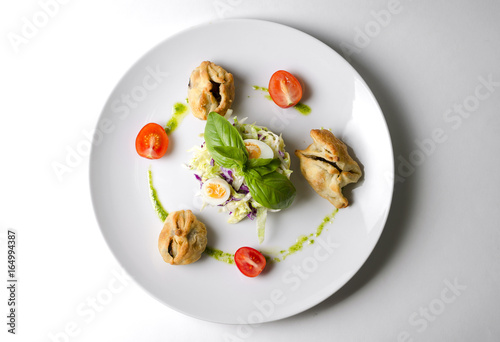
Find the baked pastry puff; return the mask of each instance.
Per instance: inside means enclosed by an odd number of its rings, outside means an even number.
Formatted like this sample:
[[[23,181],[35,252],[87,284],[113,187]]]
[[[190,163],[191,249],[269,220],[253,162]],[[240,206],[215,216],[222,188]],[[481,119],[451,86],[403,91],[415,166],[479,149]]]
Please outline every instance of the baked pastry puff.
[[[346,145],[331,132],[325,129],[314,129],[309,133],[314,142],[305,149],[295,151],[295,155],[299,158],[301,171],[303,175],[314,190],[321,196],[326,199],[337,208],[344,208],[348,206],[348,200],[342,195],[342,189],[345,185],[357,182],[362,174],[361,170],[357,162],[352,159],[348,153]]]
[[[184,265],[192,263],[198,260],[206,247],[207,241],[207,231],[205,225],[197,219],[191,210],[181,210],[170,213],[164,223],[164,225],[159,237],[158,244],[159,251],[165,262],[175,265]]]
[[[204,61],[196,68],[192,71],[188,86],[188,99],[189,105],[194,116],[205,121],[210,112],[216,112],[221,115],[224,116],[232,104],[235,94],[233,75],[214,63],[208,61]]]

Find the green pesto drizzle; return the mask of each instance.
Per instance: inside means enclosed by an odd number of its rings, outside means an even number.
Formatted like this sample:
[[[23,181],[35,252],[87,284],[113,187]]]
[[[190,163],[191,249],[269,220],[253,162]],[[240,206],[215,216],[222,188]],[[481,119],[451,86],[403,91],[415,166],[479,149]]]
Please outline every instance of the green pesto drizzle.
[[[255,85],[251,87],[255,90],[258,90],[268,92],[268,88],[257,86]]]
[[[311,108],[307,105],[300,102],[293,107],[303,115],[306,116],[310,114],[311,112]]]
[[[182,103],[178,102],[173,105],[172,116],[165,126],[165,130],[167,134],[171,134],[180,124],[186,115],[187,115],[188,111],[187,112],[188,107]]]
[[[314,244],[314,237],[319,237],[323,231],[327,223],[332,223],[335,216],[339,209],[336,209],[333,213],[326,216],[324,218],[320,225],[317,227],[315,232],[308,235],[303,235],[299,236],[294,244],[287,249],[280,251],[280,256],[273,259],[273,261],[280,262],[285,260],[289,256],[303,249],[305,244]]]
[[[309,236],[304,235],[300,235],[297,239],[295,244],[291,246],[286,250],[282,250],[280,251],[281,257],[275,257],[273,260],[277,262],[280,262],[284,260],[290,255],[295,253],[303,249],[304,243],[308,242],[309,244],[311,243],[309,240]]]
[[[338,211],[338,207],[332,214],[325,216],[325,217],[320,225],[318,226],[314,235],[316,237],[320,236],[324,228],[327,223],[332,223],[333,220]]]
[[[217,260],[220,261],[230,264],[234,264],[234,254],[229,253],[207,246],[204,252],[206,254],[211,257],[212,257]]]
[[[150,167],[148,171],[149,191],[150,199],[154,209],[161,221],[164,222],[168,215],[168,213],[163,207],[160,201],[159,200],[156,190],[153,185],[152,174],[151,168]]]

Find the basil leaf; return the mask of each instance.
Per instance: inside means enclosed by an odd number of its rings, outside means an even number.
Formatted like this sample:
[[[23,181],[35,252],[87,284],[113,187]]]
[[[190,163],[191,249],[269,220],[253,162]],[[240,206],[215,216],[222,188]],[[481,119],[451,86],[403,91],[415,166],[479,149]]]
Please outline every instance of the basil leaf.
[[[248,154],[242,138],[238,131],[227,119],[215,112],[210,112],[207,121],[205,128],[204,135],[207,148],[213,159],[221,166],[230,168],[232,166],[236,164],[244,166],[248,158]],[[242,153],[234,153],[219,149],[220,153],[214,147],[232,147],[241,150]]]
[[[218,154],[220,158],[225,160],[217,162],[224,167],[228,168],[232,168],[237,165],[239,168],[243,168],[242,160],[245,160],[246,156],[242,150],[235,147],[229,146],[216,146],[212,149]]]
[[[251,177],[259,179],[263,178],[262,177],[259,172],[258,172],[254,169],[246,169],[244,174],[245,180],[246,180]]]
[[[254,168],[266,165],[273,161],[275,159],[269,158],[265,159],[261,158],[256,158],[252,159],[248,159],[246,163],[247,167],[250,168]],[[279,159],[275,158],[276,159],[279,161]]]
[[[258,203],[267,208],[272,209],[285,209],[291,205],[296,195],[296,190],[291,181],[286,176],[275,171],[259,177],[256,177],[254,172],[258,172],[254,169],[248,170],[253,172],[246,172],[245,177],[246,182],[252,196]]]
[[[278,158],[274,158],[276,159],[259,159],[262,160],[270,160],[267,164],[256,166],[252,168],[250,161],[255,159],[248,160],[246,166],[247,164],[247,168],[251,168],[257,172],[262,176],[263,176],[272,172],[276,171],[276,169],[280,166],[281,162]]]

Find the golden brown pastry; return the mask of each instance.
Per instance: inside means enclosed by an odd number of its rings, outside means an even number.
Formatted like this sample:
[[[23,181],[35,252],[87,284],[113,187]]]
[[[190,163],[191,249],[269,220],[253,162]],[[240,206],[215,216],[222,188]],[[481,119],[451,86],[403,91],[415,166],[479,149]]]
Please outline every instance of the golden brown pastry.
[[[295,153],[300,161],[301,172],[314,190],[321,196],[327,199],[337,208],[343,208],[348,206],[348,200],[342,195],[342,189],[345,185],[357,182],[361,176],[361,170],[358,164],[349,156],[346,145],[331,132],[325,129],[313,129],[310,133],[314,143],[310,145],[304,150],[296,150]]]
[[[193,213],[189,210],[181,210],[170,213],[164,223],[163,229],[160,234],[158,244],[159,250],[165,262],[175,265],[183,265],[192,263],[198,260],[206,247],[207,241],[207,233],[205,225],[197,219]]]
[[[221,67],[209,61],[204,61],[197,68],[192,71],[188,86],[188,101],[194,116],[205,121],[210,112],[216,112],[224,116],[233,103],[235,93],[233,76]]]

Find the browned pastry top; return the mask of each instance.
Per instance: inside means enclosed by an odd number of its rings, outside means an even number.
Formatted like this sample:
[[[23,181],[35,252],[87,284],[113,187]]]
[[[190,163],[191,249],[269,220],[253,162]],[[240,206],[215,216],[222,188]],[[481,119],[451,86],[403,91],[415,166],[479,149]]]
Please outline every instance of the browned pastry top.
[[[188,89],[188,99],[189,105],[194,115],[199,119],[206,120],[209,113],[213,111],[225,116],[227,110],[231,108],[235,93],[233,75],[225,70],[220,66],[209,61],[205,61],[192,71],[189,82]]]
[[[205,225],[197,219],[193,213],[189,210],[181,210],[170,213],[164,223],[164,225],[159,237],[158,244],[159,250],[165,262],[175,265],[183,265],[192,263],[198,260],[206,247],[207,241],[207,233]]]

